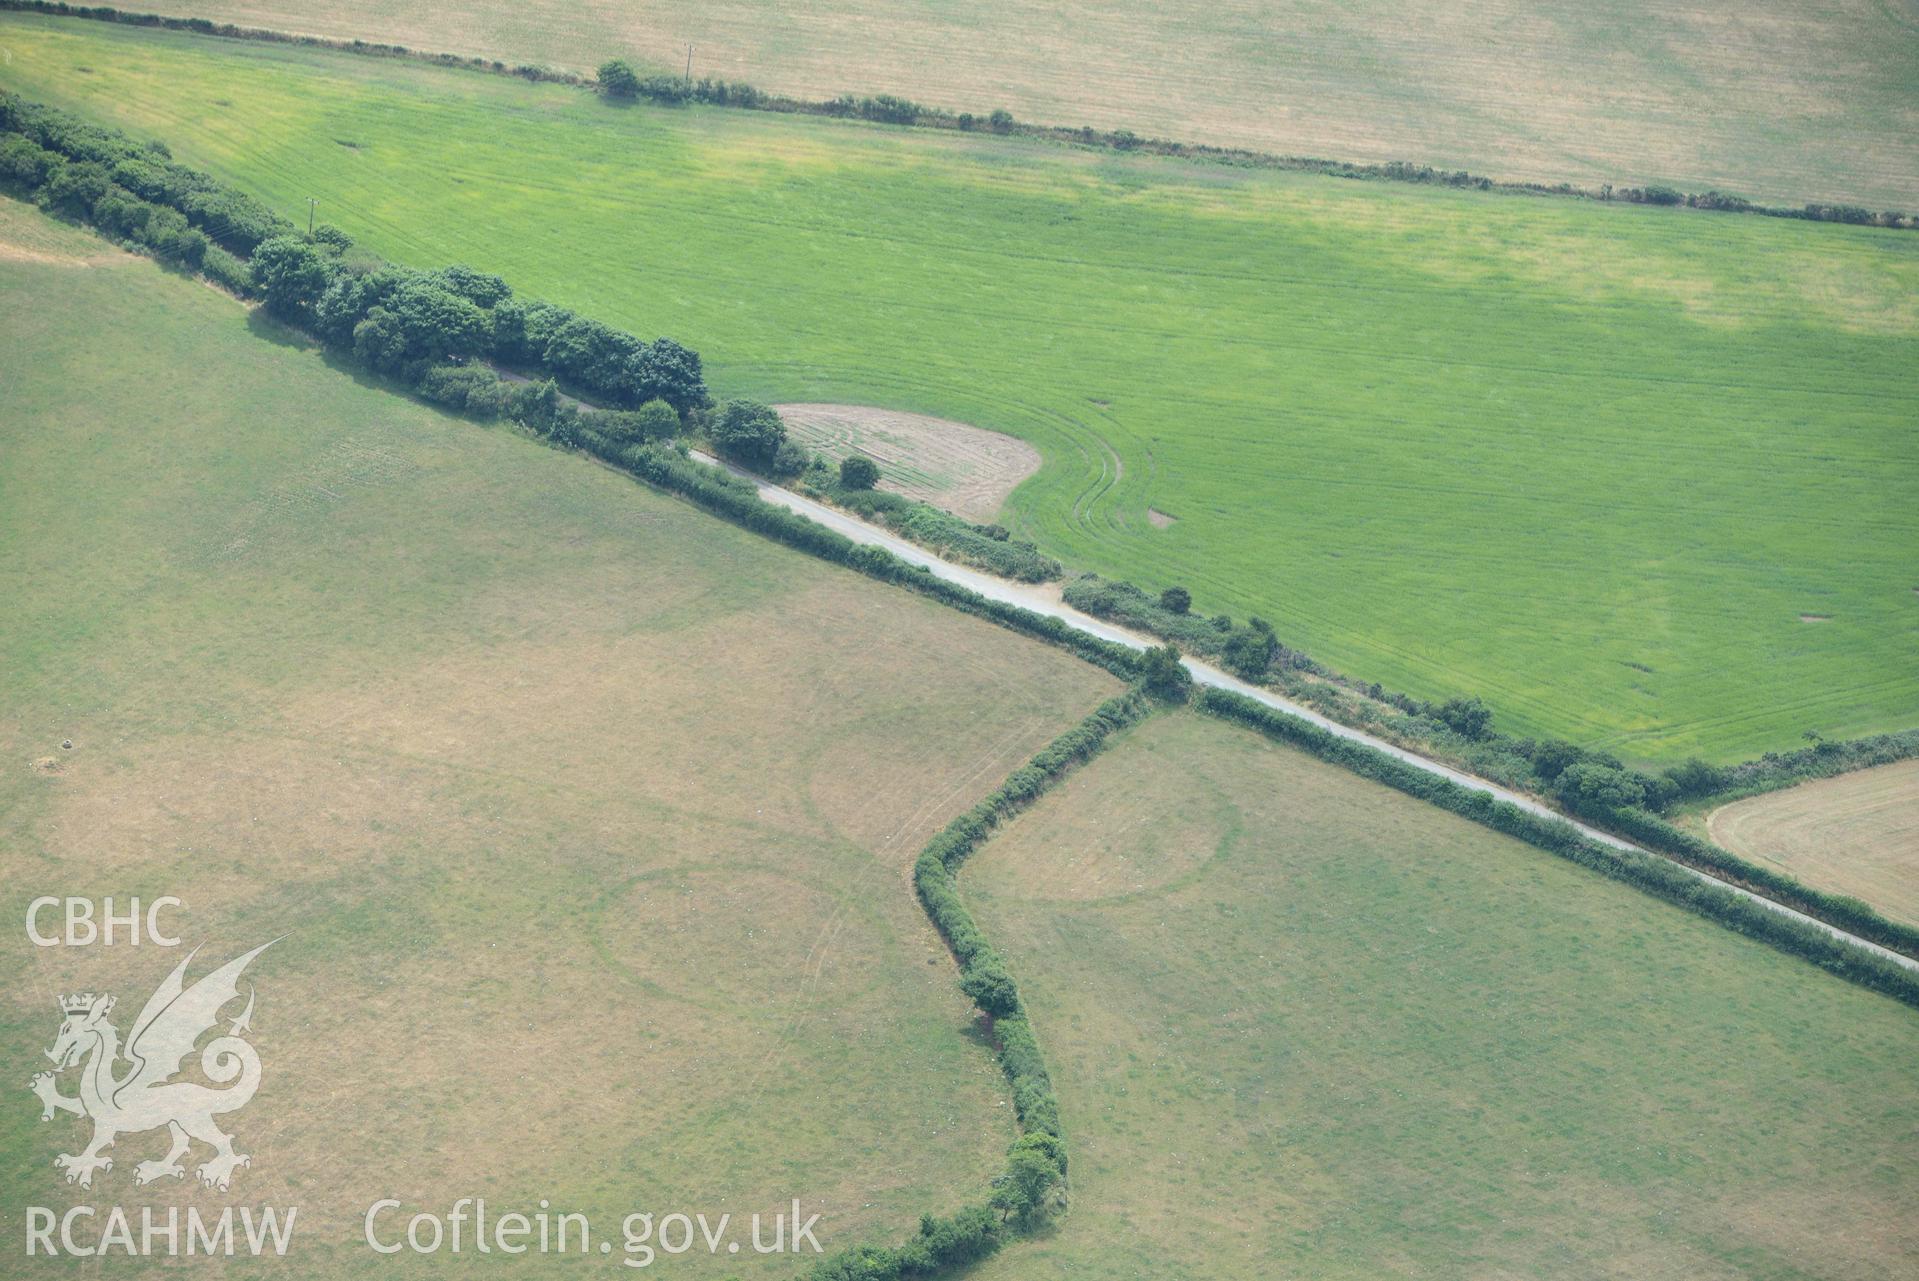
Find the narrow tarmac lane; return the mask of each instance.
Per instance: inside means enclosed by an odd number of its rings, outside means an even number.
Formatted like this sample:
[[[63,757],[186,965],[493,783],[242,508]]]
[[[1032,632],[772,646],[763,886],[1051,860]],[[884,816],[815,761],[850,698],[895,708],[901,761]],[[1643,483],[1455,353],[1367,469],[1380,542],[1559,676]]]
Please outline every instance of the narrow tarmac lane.
[[[987,597],[1058,618],[1097,637],[1143,651],[1159,643],[1157,639],[1122,628],[1078,611],[1044,588],[1008,580],[944,560],[928,550],[851,515],[778,486],[695,449],[691,456],[754,483],[763,499],[807,517],[859,543],[882,547],[909,563],[923,566],[939,577],[963,585]],[[1493,796],[1535,814],[1568,822],[1590,839],[1618,849],[1665,856],[1568,817],[1528,797],[1330,719],[1311,708],[1243,680],[1189,656],[1182,661],[1198,684],[1229,690],[1283,712],[1300,717],[1336,735],[1382,751],[1423,770]],[[1768,909],[1801,921],[1910,970],[1919,971],[1919,962],[1709,874],[1668,859],[1688,874],[1746,897]]]

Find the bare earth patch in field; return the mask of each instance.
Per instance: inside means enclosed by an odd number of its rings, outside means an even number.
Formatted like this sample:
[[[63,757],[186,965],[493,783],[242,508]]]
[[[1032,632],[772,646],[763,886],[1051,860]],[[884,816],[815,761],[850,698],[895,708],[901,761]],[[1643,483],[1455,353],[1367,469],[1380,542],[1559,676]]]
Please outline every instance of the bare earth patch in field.
[[[785,404],[776,407],[793,435],[804,445],[837,461],[857,452],[873,459],[882,469],[880,488],[930,503],[973,522],[991,522],[1015,487],[1039,468],[1043,458],[1033,446],[1014,437],[953,421],[873,407],[824,404]]]
[[[1861,898],[1889,915],[1919,924],[1919,760],[1911,760],[1801,785],[1736,802],[1716,810],[1707,821],[1712,840],[1743,857],[1778,867],[1816,887]]]

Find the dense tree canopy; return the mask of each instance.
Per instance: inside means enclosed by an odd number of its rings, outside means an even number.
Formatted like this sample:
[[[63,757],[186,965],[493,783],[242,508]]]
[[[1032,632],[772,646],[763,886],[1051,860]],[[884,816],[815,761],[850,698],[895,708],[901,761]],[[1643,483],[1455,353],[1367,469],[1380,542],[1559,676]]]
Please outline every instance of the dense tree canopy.
[[[780,446],[785,440],[784,424],[775,410],[762,403],[746,400],[727,401],[710,430],[714,444],[725,457],[744,465],[763,468],[771,465]]]
[[[1615,766],[1592,760],[1582,760],[1565,768],[1560,774],[1554,787],[1554,795],[1569,809],[1578,813],[1603,816],[1606,812],[1640,805],[1646,798],[1644,785],[1639,778]]]
[[[330,257],[314,244],[289,236],[280,236],[261,242],[251,258],[251,278],[270,311],[284,319],[302,321],[308,316],[332,282],[335,267]]]
[[[615,58],[604,63],[598,68],[597,81],[600,92],[609,97],[619,99],[634,99],[640,91],[640,79],[629,63]]]
[[[1168,700],[1183,702],[1189,695],[1192,685],[1191,674],[1182,662],[1180,651],[1176,646],[1168,644],[1147,650],[1143,658],[1141,672],[1147,688],[1157,696]]]

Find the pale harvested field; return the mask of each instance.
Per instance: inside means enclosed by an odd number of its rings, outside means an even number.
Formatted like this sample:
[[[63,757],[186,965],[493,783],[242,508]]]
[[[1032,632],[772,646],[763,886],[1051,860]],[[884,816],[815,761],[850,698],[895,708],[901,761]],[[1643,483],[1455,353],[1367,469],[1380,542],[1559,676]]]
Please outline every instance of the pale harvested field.
[[[1889,915],[1919,924],[1919,760],[1910,760],[1800,785],[1736,802],[1712,812],[1707,825],[1713,841],[1748,859],[1774,865],[1812,886],[1863,899]]]
[[[1003,1082],[907,881],[909,863],[927,836],[1117,686],[1063,653],[777,547],[574,457],[442,415],[333,369],[214,292],[131,257],[120,271],[82,270],[87,242],[0,200],[0,244],[35,247],[42,259],[0,258],[0,697],[0,1045],[0,1222],[18,1225],[24,1205],[209,1203],[188,1183],[133,1190],[134,1162],[160,1154],[165,1136],[127,1136],[90,1194],[62,1184],[52,1163],[85,1133],[73,1117],[43,1126],[24,1088],[59,1026],[55,994],[85,989],[118,994],[122,1029],[180,954],[152,948],[35,949],[19,924],[36,894],[180,896],[172,922],[208,967],[278,934],[286,937],[255,965],[262,1091],[230,1124],[252,1161],[229,1199],[300,1207],[298,1276],[388,1275],[358,1240],[361,1213],[380,1196],[442,1211],[461,1195],[525,1211],[542,1199],[589,1214],[603,1236],[630,1210],[751,1214],[804,1198],[828,1247],[908,1231],[919,1215],[978,1195],[1012,1134]],[[674,1276],[791,1277],[794,1260],[676,1258]],[[526,1258],[510,1275],[580,1274],[578,1259]],[[465,1274],[445,1253],[405,1264],[405,1276]],[[89,1275],[170,1275],[112,1259]]]
[[[335,37],[395,41],[412,47],[587,70],[617,55],[679,71],[693,42],[695,74],[743,80],[802,97],[888,92],[978,115],[1001,106],[1024,118],[1356,161],[1408,160],[1521,180],[1636,183],[1661,181],[1790,202],[1844,198],[1878,206],[1919,206],[1919,15],[1908,0],[1732,0],[1500,0],[1470,5],[1453,0],[1362,0],[1333,6],[1301,0],[1066,0],[1016,0],[985,6],[843,0],[797,5],[751,0],[664,0],[639,6],[606,0],[475,0],[399,8],[372,0],[163,0],[163,11]]]
[[[924,501],[978,523],[991,523],[1017,485],[1038,470],[1043,458],[1037,449],[1018,438],[944,419],[865,406],[822,404],[784,404],[775,406],[796,440],[836,462],[856,452],[872,458],[881,468],[880,488]]]

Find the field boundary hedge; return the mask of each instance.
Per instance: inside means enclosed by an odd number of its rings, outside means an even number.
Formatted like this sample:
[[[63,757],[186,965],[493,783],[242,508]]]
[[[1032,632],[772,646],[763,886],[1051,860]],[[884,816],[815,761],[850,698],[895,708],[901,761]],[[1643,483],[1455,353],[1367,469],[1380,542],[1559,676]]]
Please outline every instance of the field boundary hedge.
[[[1001,109],[982,116],[932,107],[886,94],[813,100],[768,93],[748,84],[705,78],[695,82],[673,74],[635,78],[633,93],[670,105],[691,100],[736,109],[866,120],[906,127],[992,133],[1122,152],[1151,154],[1236,167],[1311,173],[1352,180],[1389,181],[1500,193],[1626,203],[1906,230],[1919,229],[1919,214],[1893,210],[1875,211],[1857,205],[1810,202],[1800,206],[1768,205],[1720,191],[1687,192],[1655,183],[1643,187],[1509,181],[1403,161],[1366,164],[1140,136],[1128,129],[1102,130],[1020,121]],[[396,44],[295,34],[271,29],[47,0],[0,0],[0,9],[174,31],[247,42],[295,45],[597,90],[597,79],[540,65],[418,50]]]
[[[1138,676],[1140,659],[1136,651],[1076,629],[1062,619],[992,599],[904,560],[884,548],[859,543],[813,520],[760,498],[754,485],[660,443],[621,444],[587,428],[565,436],[549,437],[562,446],[576,448],[633,477],[683,497],[703,509],[761,535],[887,583],[904,587],[954,608],[1063,649],[1127,681]]]
[[[1919,727],[1843,740],[1817,739],[1813,746],[1786,753],[1771,753],[1716,770],[1715,785],[1688,798],[1686,810],[1718,806],[1815,781],[1907,760],[1919,755]]]
[[[1033,804],[1064,776],[1099,753],[1113,734],[1145,718],[1156,705],[1138,688],[1108,700],[1015,771],[995,791],[952,821],[925,846],[915,862],[914,885],[922,906],[959,965],[962,988],[990,1023],[995,1054],[1011,1090],[1019,1136],[1008,1151],[1008,1163],[985,1202],[967,1206],[946,1219],[924,1216],[917,1235],[901,1247],[859,1246],[821,1262],[808,1274],[815,1281],[895,1281],[899,1278],[930,1278],[956,1272],[997,1251],[1009,1236],[1042,1223],[1066,1179],[1068,1160],[1056,1094],[1038,1042],[1003,957],[985,937],[959,895],[956,872],[1004,821]]]
[[[1810,748],[1723,768],[1694,759],[1654,775],[1624,768],[1616,758],[1562,742],[1515,738],[1493,728],[1493,711],[1476,698],[1435,703],[1350,679],[1285,646],[1256,618],[1249,625],[1169,609],[1132,583],[1085,573],[1065,585],[1065,602],[1095,617],[1122,623],[1219,662],[1249,683],[1277,689],[1332,719],[1516,791],[1527,792],[1648,848],[1914,959],[1919,959],[1919,929],[1891,920],[1865,901],[1816,889],[1782,872],[1756,864],[1659,817],[1677,803],[1744,782],[1755,792],[1919,755],[1919,729],[1843,741],[1819,740]]]
[[[1066,650],[1128,681],[1145,671],[1143,655],[1073,627],[1062,619],[991,599],[876,547],[859,543],[810,519],[761,499],[755,486],[658,442],[608,434],[633,415],[574,406],[560,399],[552,382],[509,386],[483,362],[450,365],[419,357],[399,366],[415,395],[473,417],[506,417],[560,447],[576,449],[759,534]],[[18,142],[0,142],[0,180],[39,190],[44,203],[83,210],[79,218],[105,232],[105,212],[154,211],[138,230],[122,229],[121,239],[245,295],[269,251],[290,245],[287,221],[230,186],[173,162],[165,150],[0,91],[0,131]],[[1893,923],[1859,900],[1829,895],[1752,864],[1628,805],[1580,806],[1589,817],[1614,824],[1677,860],[1734,877],[1796,908],[1908,955],[1919,953],[1919,930]],[[458,267],[410,276],[483,296],[495,294],[499,310],[514,301],[503,280]],[[642,360],[650,345],[566,313],[572,323],[590,328],[601,346],[623,339]],[[293,309],[324,341],[330,286],[319,300]],[[671,348],[703,398],[698,355],[663,338],[651,346]],[[62,194],[62,182],[91,168],[98,192],[78,183]],[[116,181],[124,173],[160,202],[149,203]],[[382,276],[376,272],[335,282],[363,289]],[[357,363],[370,364],[361,352],[364,322],[352,327]],[[178,223],[161,238],[151,233],[161,213]],[[251,265],[219,245],[259,252]],[[176,247],[180,236],[193,238],[195,254],[181,254]],[[1279,648],[1269,632],[1254,630],[1269,649]],[[16,172],[42,163],[30,179]],[[270,310],[275,288],[265,286]],[[376,373],[395,370],[374,362]]]
[[[1641,808],[1627,808],[1610,811],[1595,820],[1598,825],[1675,860],[1741,886],[1894,951],[1919,960],[1919,929],[1884,917],[1863,900],[1818,890],[1792,877],[1747,860],[1710,841],[1694,835]]]
[[[1547,818],[1409,764],[1385,752],[1344,737],[1230,691],[1207,688],[1196,701],[1201,711],[1241,724],[1373,780],[1702,915],[1734,931],[1808,961],[1833,974],[1919,1008],[1919,975],[1892,961],[1755,902],[1727,886],[1698,877],[1659,855],[1610,847],[1586,837],[1566,819]]]
[[[469,417],[504,417],[559,446],[579,450],[759,534],[1058,647],[1129,681],[1139,673],[1139,658],[1132,649],[1090,635],[1054,617],[995,600],[906,562],[883,548],[860,544],[817,522],[761,499],[754,486],[658,442],[614,438],[601,427],[626,421],[620,412],[578,407],[562,399],[552,383],[509,385],[480,361],[455,366],[415,360],[398,370],[416,396]],[[23,128],[53,146],[45,153],[76,169],[118,157],[164,167],[190,196],[244,203],[251,220],[235,247],[248,250],[281,236],[291,225],[229,187],[125,136],[0,90],[0,139],[23,138],[40,152]],[[245,259],[226,254],[232,265],[216,272],[207,258],[217,248],[203,236],[195,256],[185,257],[130,234],[118,241],[200,274],[242,297],[253,291]],[[31,183],[4,174],[12,154],[0,143],[0,182],[51,192],[61,169],[48,170]],[[101,189],[74,218],[105,233],[96,211],[115,188],[102,176]],[[503,281],[461,268],[449,268],[501,293],[501,306],[515,301]],[[345,346],[336,334],[332,348],[363,366],[358,341]],[[693,380],[699,379],[698,355],[661,339],[690,362]],[[596,325],[608,341],[619,338],[642,350],[650,345]],[[297,314],[325,328],[310,309]],[[370,282],[381,275],[375,271],[356,279]]]

